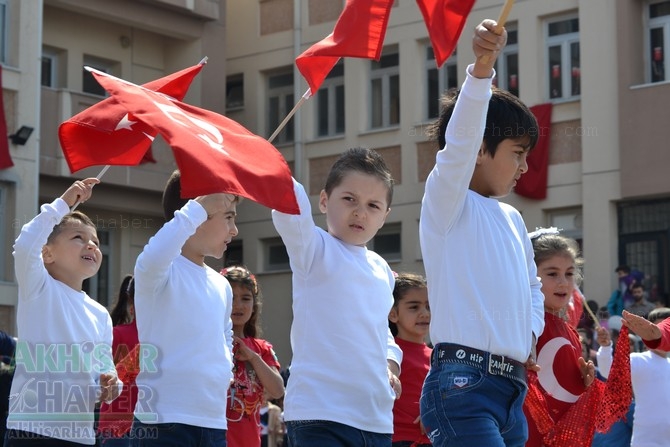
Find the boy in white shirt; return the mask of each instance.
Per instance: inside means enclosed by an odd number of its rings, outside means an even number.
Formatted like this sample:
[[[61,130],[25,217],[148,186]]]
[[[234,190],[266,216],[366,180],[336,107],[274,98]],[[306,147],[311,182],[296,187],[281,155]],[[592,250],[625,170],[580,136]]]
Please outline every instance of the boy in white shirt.
[[[300,215],[289,215],[273,210],[273,221],[287,248],[293,275],[293,324],[291,330],[292,359],[284,406],[289,442],[292,447],[315,446],[390,446],[393,429],[392,410],[394,398],[401,393],[398,377],[402,355],[388,328],[387,316],[393,304],[394,275],[385,260],[365,247],[383,225],[390,210],[393,188],[392,177],[381,156],[373,150],[358,148],[345,152],[333,165],[319,198],[319,210],[326,215],[328,232],[314,225],[309,198],[301,184],[294,182],[300,210]]]
[[[534,260],[533,250],[520,212],[496,199],[509,194],[520,176],[527,171],[526,156],[537,140],[539,130],[534,116],[518,98],[508,92],[491,88],[495,61],[506,41],[506,31],[496,29],[495,21],[485,20],[476,28],[472,46],[477,61],[467,69],[467,78],[458,94],[444,98],[436,133],[442,150],[438,152],[435,165],[426,182],[420,220],[420,239],[427,280],[431,314],[430,339],[435,344],[430,372],[424,383],[420,406],[422,423],[434,446],[520,446],[524,446],[527,436],[527,426],[522,408],[526,390],[526,362],[536,369],[531,353],[536,339],[544,329],[543,298]]]
[[[112,321],[105,307],[91,299],[82,289],[83,281],[95,275],[101,266],[102,258],[95,225],[86,215],[78,211],[70,213],[70,207],[90,199],[93,186],[99,182],[95,177],[76,182],[59,198],[41,207],[40,214],[24,226],[14,245],[15,271],[18,284],[16,367],[11,392],[5,446],[15,447],[31,445],[50,446],[95,445],[94,418],[95,403],[100,400],[110,402],[118,396],[122,385],[117,377],[111,353],[112,335]]]
[[[135,408],[135,421],[133,427],[135,446],[226,446],[226,415],[227,392],[232,378],[232,288],[224,277],[204,263],[205,257],[221,258],[232,238],[238,234],[235,223],[237,196],[222,193],[206,195],[190,200],[180,198],[180,173],[176,170],[166,184],[163,196],[164,217],[168,222],[151,238],[138,258],[135,267],[135,307],[139,340],[142,350],[137,386],[142,393]]]

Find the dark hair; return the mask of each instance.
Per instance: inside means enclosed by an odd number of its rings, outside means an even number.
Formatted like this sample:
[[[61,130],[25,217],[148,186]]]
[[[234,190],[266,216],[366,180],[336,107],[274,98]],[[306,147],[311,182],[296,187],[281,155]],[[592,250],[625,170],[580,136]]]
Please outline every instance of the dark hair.
[[[629,274],[631,271],[630,267],[627,265],[620,265],[615,269],[615,273],[617,273],[620,271],[624,273]]]
[[[135,288],[133,275],[127,274],[122,280],[117,299],[113,308],[110,313],[113,326],[131,323],[133,318],[128,311],[128,306],[134,304],[134,298]]]
[[[500,143],[507,139],[526,139],[526,145],[530,150],[536,145],[540,134],[540,130],[536,118],[527,106],[516,96],[505,90],[492,87],[492,95],[489,101],[483,140],[485,149],[493,158]],[[456,89],[449,89],[440,99],[440,106],[441,110],[438,119],[428,130],[429,135],[438,142],[440,149],[444,148],[446,144],[445,132],[452,115],[460,91]],[[469,132],[469,129],[460,129],[456,132]]]
[[[557,255],[570,256],[574,260],[575,268],[575,281],[576,285],[580,283],[582,278],[582,269],[584,261],[580,255],[578,243],[573,239],[557,234],[544,234],[531,240],[533,244],[535,262],[538,266],[548,259]]]
[[[174,170],[166,184],[163,192],[162,203],[165,221],[169,221],[174,217],[174,213],[185,205],[189,199],[181,197],[181,175],[179,170]]]
[[[630,287],[631,291],[633,289],[640,288],[644,290],[645,290],[645,288],[644,284],[637,282],[633,282]]]
[[[73,211],[64,216],[58,224],[54,227],[47,240],[47,244],[52,243],[54,239],[59,235],[66,226],[72,223],[78,223],[87,226],[89,226],[95,229],[97,227],[93,222],[88,216],[83,213],[79,211]]]
[[[245,336],[255,338],[261,335],[261,331],[259,319],[261,306],[259,286],[255,277],[245,266],[230,266],[222,269],[220,272],[231,284],[238,284],[247,288],[252,293],[253,299],[253,304],[251,318],[244,324],[243,332]]]
[[[403,272],[396,274],[395,283],[393,294],[394,302],[393,307],[397,310],[399,302],[403,299],[408,291],[412,289],[423,289],[427,288],[427,283],[425,277],[419,274]],[[398,332],[397,324],[389,320],[389,327],[393,336],[397,336]]]
[[[392,201],[394,181],[391,173],[380,154],[372,149],[358,147],[349,149],[340,156],[331,167],[325,185],[324,190],[329,197],[333,189],[340,185],[345,175],[352,171],[375,176],[385,184],[387,188],[387,207],[390,207]]]
[[[659,307],[661,308],[656,308],[649,312],[647,319],[652,323],[657,321],[659,322],[664,320],[670,317],[670,308],[666,307]]]

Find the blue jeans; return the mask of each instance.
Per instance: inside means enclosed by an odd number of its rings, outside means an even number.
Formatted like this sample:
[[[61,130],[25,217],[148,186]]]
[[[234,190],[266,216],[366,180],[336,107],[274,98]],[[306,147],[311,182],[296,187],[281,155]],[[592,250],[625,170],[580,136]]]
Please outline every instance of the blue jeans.
[[[481,446],[492,447],[524,447],[528,434],[527,423],[522,408],[527,390],[526,384],[516,380],[488,374],[478,368],[452,363],[432,366],[424,382],[420,404],[421,419],[426,431],[434,446],[465,447]]]
[[[335,422],[322,420],[301,420],[299,421],[286,421],[289,444],[288,442],[289,447],[350,447],[354,446],[367,447],[391,447],[392,434],[385,434],[368,432],[350,426]]]
[[[132,444],[133,447],[226,447],[226,430],[209,428],[176,423],[150,424],[144,424],[135,419],[131,430]]]

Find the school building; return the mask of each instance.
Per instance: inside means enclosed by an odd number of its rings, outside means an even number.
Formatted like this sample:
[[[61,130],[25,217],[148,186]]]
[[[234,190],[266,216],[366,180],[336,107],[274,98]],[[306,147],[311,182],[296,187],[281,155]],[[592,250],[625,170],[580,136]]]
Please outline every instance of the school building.
[[[101,166],[70,174],[57,139],[57,125],[102,98],[104,92],[81,68],[87,64],[137,83],[144,83],[209,58],[209,63],[196,79],[184,101],[224,114],[265,138],[270,136],[308,88],[293,62],[301,52],[330,33],[346,1],[342,0],[86,0],[0,0],[0,43],[4,105],[9,134],[26,125],[35,129],[24,144],[9,144],[14,167],[0,171],[0,326],[13,332],[16,295],[11,248],[20,226],[36,214],[39,204],[59,196],[75,178],[99,174]],[[584,294],[603,305],[616,285],[615,266],[625,263],[646,273],[649,296],[666,300],[670,285],[670,137],[664,104],[670,103],[670,59],[664,56],[670,45],[670,0],[517,0],[508,20],[508,44],[497,63],[497,85],[514,92],[529,106],[552,103],[547,197],[537,201],[513,194],[503,200],[522,211],[528,228],[554,225],[581,242],[586,260]],[[317,224],[326,223],[315,205],[329,167],[342,150],[355,146],[375,147],[389,163],[397,182],[391,214],[369,247],[383,255],[395,271],[423,271],[418,236],[418,219],[425,178],[431,169],[437,147],[426,135],[426,127],[437,117],[439,92],[462,83],[466,66],[472,61],[471,38],[473,27],[484,18],[498,18],[503,0],[477,0],[454,55],[437,70],[426,28],[415,0],[395,0],[380,61],[346,58],[336,65],[315,96],[308,99],[274,141],[310,194]],[[111,306],[122,276],[130,271],[145,242],[163,223],[160,201],[163,184],[176,165],[169,148],[158,138],[151,149],[155,161],[134,167],[111,167],[95,190],[92,200],[79,207],[96,221],[106,258],[99,275],[88,284],[90,295]],[[264,336],[273,343],[283,365],[290,360],[291,283],[287,256],[266,209],[247,200],[239,206],[239,235],[223,261],[212,262],[213,267],[241,261],[257,274],[264,294]],[[482,271],[481,281],[497,281]]]

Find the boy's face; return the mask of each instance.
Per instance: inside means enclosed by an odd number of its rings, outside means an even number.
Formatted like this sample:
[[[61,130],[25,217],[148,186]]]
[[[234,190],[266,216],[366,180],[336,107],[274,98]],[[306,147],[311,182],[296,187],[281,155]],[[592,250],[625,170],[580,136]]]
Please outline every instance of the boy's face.
[[[372,175],[352,171],[344,176],[341,183],[331,191],[330,197],[322,190],[320,195],[319,208],[326,216],[328,231],[331,235],[351,245],[363,246],[372,239],[384,223],[389,211],[387,200],[388,189],[383,181]]]
[[[182,254],[188,259],[200,265],[204,262],[204,257],[213,257],[219,260],[234,237],[239,233],[235,223],[236,213],[236,201],[230,201],[230,195],[224,194],[214,194],[220,202],[216,212],[208,216],[208,219],[198,227],[196,231],[187,241],[182,250]]]
[[[97,236],[97,232],[95,228],[77,221],[71,221],[63,225],[59,234],[43,247],[42,254],[45,266],[52,276],[76,290],[80,290],[82,281],[93,276],[98,272],[102,261],[102,254],[99,248],[99,242]]]
[[[422,343],[428,334],[431,317],[426,288],[412,288],[407,291],[394,307],[389,314],[389,320],[397,325],[398,333],[398,337],[405,340],[417,343]]]
[[[525,140],[506,139],[499,143],[494,157],[484,150],[483,145],[477,157],[477,163],[473,177],[472,185],[472,189],[476,192],[486,197],[503,197],[509,194],[516,184],[518,180],[528,169],[527,161],[528,149],[525,145]]]

